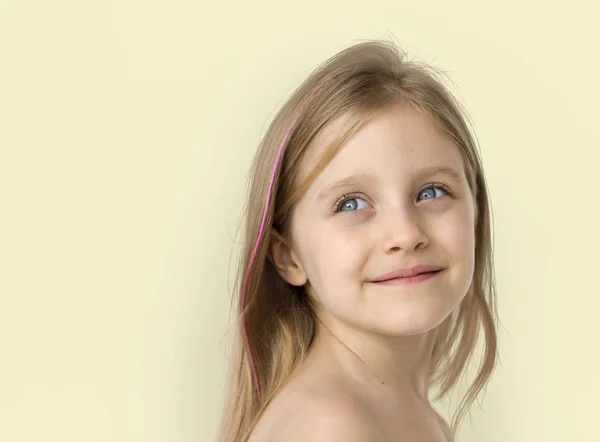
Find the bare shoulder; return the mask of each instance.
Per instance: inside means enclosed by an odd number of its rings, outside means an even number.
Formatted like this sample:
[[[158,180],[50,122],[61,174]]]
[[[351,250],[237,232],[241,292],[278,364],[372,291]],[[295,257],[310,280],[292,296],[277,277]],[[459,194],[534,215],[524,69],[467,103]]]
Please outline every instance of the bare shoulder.
[[[301,385],[292,385],[282,391],[269,406],[259,422],[249,442],[347,442],[376,442],[383,441],[382,432],[375,418],[368,408],[357,397],[335,388],[315,389]]]
[[[298,397],[297,406],[294,412],[288,413],[283,418],[269,439],[274,442],[282,441],[291,442],[318,442],[322,441],[333,442],[374,442],[382,440],[381,431],[367,409],[355,400],[338,396],[320,396],[312,399]]]
[[[322,396],[313,400],[295,414],[289,421],[282,430],[281,440],[293,442],[319,441],[338,442],[374,442],[382,440],[381,432],[375,420],[365,407],[355,399],[331,396]]]

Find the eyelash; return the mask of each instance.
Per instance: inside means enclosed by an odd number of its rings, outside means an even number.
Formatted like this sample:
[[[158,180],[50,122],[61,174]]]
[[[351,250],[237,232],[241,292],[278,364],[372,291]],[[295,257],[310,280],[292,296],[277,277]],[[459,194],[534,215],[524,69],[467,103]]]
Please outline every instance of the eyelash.
[[[338,213],[336,212],[341,212],[340,207],[343,203],[350,199],[359,198],[363,198],[358,194],[354,194],[346,194],[339,198],[334,205],[333,212]],[[446,186],[440,183],[432,183],[420,189],[418,193],[421,193],[423,190],[431,188],[437,188],[442,190],[450,196],[454,196],[454,193]]]

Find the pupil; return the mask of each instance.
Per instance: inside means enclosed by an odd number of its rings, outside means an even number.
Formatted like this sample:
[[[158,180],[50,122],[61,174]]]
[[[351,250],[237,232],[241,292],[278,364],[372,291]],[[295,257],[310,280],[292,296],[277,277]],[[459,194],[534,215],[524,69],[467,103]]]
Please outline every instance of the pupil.
[[[345,203],[345,207],[349,209],[353,209],[355,204],[354,200],[350,200]]]

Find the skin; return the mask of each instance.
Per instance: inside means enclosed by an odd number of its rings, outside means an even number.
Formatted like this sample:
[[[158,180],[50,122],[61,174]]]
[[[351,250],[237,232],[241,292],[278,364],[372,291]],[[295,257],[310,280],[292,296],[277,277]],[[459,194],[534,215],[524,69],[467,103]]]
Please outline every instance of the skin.
[[[448,426],[430,404],[428,396],[430,361],[435,328],[461,303],[473,278],[475,239],[474,231],[476,207],[466,179],[459,150],[449,137],[437,129],[427,117],[412,107],[396,104],[370,121],[352,137],[313,183],[293,211],[291,241],[275,241],[270,251],[280,275],[290,284],[303,286],[316,303],[319,322],[316,336],[306,359],[295,372],[292,379],[269,405],[249,441],[344,441],[348,442],[397,441],[450,441]],[[444,270],[434,277],[419,283],[383,286],[370,281],[383,274],[419,264],[440,265]],[[300,169],[299,180],[304,179],[323,153],[328,142],[345,121],[341,118],[327,127],[314,141]],[[364,174],[368,178],[353,181],[318,198],[333,183],[355,174]],[[445,173],[424,173],[424,169],[438,166],[454,169],[457,178]]]

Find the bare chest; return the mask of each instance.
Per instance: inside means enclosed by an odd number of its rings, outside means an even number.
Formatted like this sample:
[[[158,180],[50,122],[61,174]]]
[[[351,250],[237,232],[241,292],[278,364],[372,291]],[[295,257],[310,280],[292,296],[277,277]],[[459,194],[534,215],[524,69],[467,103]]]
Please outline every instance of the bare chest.
[[[433,410],[427,410],[416,407],[397,406],[383,402],[372,405],[375,417],[381,429],[384,436],[384,442],[452,442],[450,430],[446,422]]]

